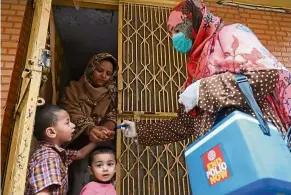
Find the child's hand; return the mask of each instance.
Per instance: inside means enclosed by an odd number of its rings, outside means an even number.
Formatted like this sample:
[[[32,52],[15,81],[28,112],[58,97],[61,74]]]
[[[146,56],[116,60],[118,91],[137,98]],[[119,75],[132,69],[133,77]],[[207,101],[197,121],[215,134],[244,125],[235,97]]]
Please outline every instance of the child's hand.
[[[107,129],[106,127],[101,126],[97,126],[92,128],[89,130],[89,138],[91,142],[99,142],[111,140],[115,137],[114,136],[115,132]]]

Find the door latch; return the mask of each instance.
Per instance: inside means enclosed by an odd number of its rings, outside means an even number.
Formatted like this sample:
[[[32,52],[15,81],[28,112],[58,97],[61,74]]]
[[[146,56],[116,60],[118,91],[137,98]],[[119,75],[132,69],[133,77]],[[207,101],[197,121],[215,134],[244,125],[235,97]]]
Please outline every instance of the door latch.
[[[51,51],[47,49],[43,49],[42,52],[41,57],[39,61],[39,65],[43,67],[42,72],[44,72],[42,73],[46,75],[50,72],[51,66]]]

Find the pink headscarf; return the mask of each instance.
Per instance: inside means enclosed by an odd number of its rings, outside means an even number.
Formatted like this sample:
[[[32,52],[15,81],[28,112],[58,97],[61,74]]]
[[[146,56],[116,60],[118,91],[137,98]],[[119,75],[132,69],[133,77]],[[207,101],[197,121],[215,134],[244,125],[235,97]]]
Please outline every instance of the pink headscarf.
[[[270,70],[274,69],[279,70],[279,81],[274,94],[266,97],[273,107],[279,117],[289,125],[290,124],[291,108],[291,72],[283,66],[261,43],[253,32],[247,27],[241,24],[235,24],[227,26],[223,26],[223,22],[221,18],[213,15],[203,4],[198,8],[196,3],[189,0],[175,6],[169,17],[168,27],[171,32],[173,28],[178,28],[183,30],[183,25],[187,25],[190,19],[192,23],[192,38],[194,42],[192,49],[188,54],[189,58],[187,64],[188,76],[185,87],[200,79],[212,76],[212,75],[228,71],[234,73],[243,73],[247,71],[266,70]],[[201,22],[194,19],[201,14],[202,16]],[[197,23],[199,27],[194,28]],[[191,114],[195,117],[195,112]],[[195,13],[200,11],[200,13]]]

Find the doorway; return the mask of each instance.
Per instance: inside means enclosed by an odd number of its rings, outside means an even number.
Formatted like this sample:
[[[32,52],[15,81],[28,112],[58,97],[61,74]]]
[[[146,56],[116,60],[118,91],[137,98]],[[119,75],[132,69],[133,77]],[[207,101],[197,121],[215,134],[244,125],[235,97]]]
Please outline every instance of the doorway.
[[[83,74],[89,60],[94,54],[105,52],[112,54],[117,59],[118,47],[118,12],[115,10],[107,10],[87,8],[79,8],[79,10],[73,7],[65,6],[53,6],[53,13],[56,30],[61,40],[61,46],[63,50],[62,65],[60,73],[59,93],[58,98],[61,96],[61,93],[71,80],[78,80]]]

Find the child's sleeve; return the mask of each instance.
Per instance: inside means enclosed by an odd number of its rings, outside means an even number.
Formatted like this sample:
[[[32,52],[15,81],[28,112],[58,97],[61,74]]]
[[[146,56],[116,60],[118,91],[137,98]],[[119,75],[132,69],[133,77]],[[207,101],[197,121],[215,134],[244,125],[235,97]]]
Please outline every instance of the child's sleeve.
[[[71,164],[73,162],[73,158],[77,156],[77,152],[79,151],[75,150],[71,150],[67,149],[66,152],[66,164],[67,166]]]
[[[58,158],[46,158],[41,161],[34,166],[31,171],[32,172],[31,177],[29,180],[31,186],[32,186],[34,194],[39,192],[46,188],[50,188],[52,187],[57,188],[61,186],[62,182],[61,172],[60,167],[61,167],[61,163]]]

